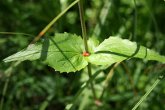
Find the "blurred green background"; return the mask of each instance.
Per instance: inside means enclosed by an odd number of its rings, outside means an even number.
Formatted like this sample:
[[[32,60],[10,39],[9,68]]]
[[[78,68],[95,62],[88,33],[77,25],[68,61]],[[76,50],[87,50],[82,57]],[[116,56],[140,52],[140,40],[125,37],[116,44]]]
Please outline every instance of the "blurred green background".
[[[3,110],[63,110],[68,103],[72,102],[75,95],[80,88],[82,83],[88,79],[86,71],[84,70],[74,73],[62,73],[56,72],[51,68],[45,65],[40,61],[25,61],[13,68],[10,76],[8,77],[6,70],[12,67],[12,63],[4,63],[2,60],[8,56],[26,47],[43,28],[56,16],[70,4],[74,0],[0,0],[0,32],[18,32],[31,34],[32,36],[5,34],[0,34],[0,53],[1,51],[0,60],[1,60],[0,67],[0,99],[2,99],[4,87],[8,80],[8,87],[4,97]],[[85,5],[85,16],[88,36],[97,38],[100,42],[109,37],[117,35],[129,39],[154,50],[165,56],[165,2],[162,0],[136,0],[136,4],[134,0],[85,0],[84,7]],[[165,66],[157,62],[137,59],[131,59],[122,63],[114,70],[114,74],[107,87],[104,92],[103,96],[100,100],[100,104],[95,104],[90,89],[86,88],[77,101],[75,110],[130,110],[138,100],[147,90],[156,79],[159,73],[163,72],[165,70]],[[74,33],[81,35],[81,27],[79,18],[78,7],[76,4],[61,18],[53,26],[46,34],[45,36],[54,35],[54,33],[61,33],[65,32]],[[160,83],[140,107],[139,110],[165,110],[165,84],[163,79]],[[95,81],[95,87],[98,97],[103,89],[103,83],[111,68],[110,66],[109,68],[101,72]],[[93,67],[94,72],[97,67]]]

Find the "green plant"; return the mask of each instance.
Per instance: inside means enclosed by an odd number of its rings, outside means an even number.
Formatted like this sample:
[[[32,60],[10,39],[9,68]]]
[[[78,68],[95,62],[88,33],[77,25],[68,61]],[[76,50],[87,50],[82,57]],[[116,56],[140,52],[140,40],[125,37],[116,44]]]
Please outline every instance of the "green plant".
[[[149,49],[134,42],[124,39],[122,39],[118,36],[112,37],[112,36],[107,39],[106,39],[101,43],[99,44],[97,40],[92,38],[87,41],[86,28],[84,21],[83,14],[82,4],[80,0],[79,4],[79,8],[81,17],[81,23],[82,27],[83,39],[75,34],[63,33],[57,33],[56,32],[54,36],[49,36],[42,39],[41,42],[31,44],[25,49],[15,54],[4,59],[5,62],[18,61],[31,60],[31,61],[39,59],[56,70],[57,71],[70,73],[68,72],[75,72],[85,68],[88,67],[88,71],[90,79],[92,79],[91,66],[100,65],[104,66],[105,68],[108,64],[108,67],[115,63],[117,63],[134,58],[139,58],[149,60],[155,60],[164,63],[165,61],[165,57],[160,55],[157,53]],[[95,99],[98,99],[95,92],[92,81],[89,81],[90,84],[92,89],[93,93]],[[37,39],[37,40],[46,32],[45,30],[42,34],[38,34],[40,35]],[[46,30],[50,28],[49,26]],[[102,69],[104,71],[105,69],[106,68]],[[51,24],[52,25],[55,21]]]
[[[79,36],[72,34],[65,33],[63,34],[57,34],[53,37],[49,37],[44,39],[41,43],[32,44],[30,45],[25,49],[3,60],[6,62],[15,61],[34,60],[38,59],[42,60],[48,65],[52,67],[57,71],[64,72],[73,72],[78,71],[84,68],[90,63],[97,65],[112,65],[113,63],[120,62],[127,59],[134,58],[140,58],[148,60],[155,60],[164,63],[165,61],[165,57],[160,55],[154,51],[150,50],[143,46],[141,46],[134,42],[132,42],[128,40],[122,40],[121,38],[117,37],[111,37],[102,42],[99,46],[95,47],[94,45],[91,45],[89,53],[89,56],[83,55],[83,52],[85,52],[83,41],[80,36]]]

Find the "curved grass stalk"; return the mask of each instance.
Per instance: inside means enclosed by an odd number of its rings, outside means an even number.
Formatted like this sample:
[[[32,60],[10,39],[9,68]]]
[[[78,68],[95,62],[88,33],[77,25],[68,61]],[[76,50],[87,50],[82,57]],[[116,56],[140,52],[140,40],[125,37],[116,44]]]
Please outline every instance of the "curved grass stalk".
[[[119,62],[115,64],[114,65],[110,71],[109,72],[105,80],[104,81],[103,89],[99,99],[101,100],[103,97],[105,91],[108,86],[109,82],[112,78],[114,74],[114,69],[122,62]]]
[[[6,80],[2,91],[2,95],[0,105],[0,110],[3,110],[4,97],[5,97],[7,90],[10,79],[11,74],[14,68],[20,64],[20,61],[16,62],[5,71],[6,77],[7,75],[7,80]]]
[[[136,39],[136,35],[137,25],[137,5],[136,0],[134,0],[134,10],[133,23],[133,30],[132,34],[134,35],[132,35],[134,39]]]
[[[58,15],[45,27],[34,39],[31,43],[32,44],[39,40],[48,30],[56,21],[60,18],[72,7],[80,1],[78,0],[76,0],[73,2],[64,10]]]
[[[140,99],[132,109],[132,110],[136,110],[140,105],[147,97],[153,90],[158,84],[161,80],[161,78],[162,80],[164,76],[162,75],[163,76],[159,76],[159,77],[154,83],[148,90]]]
[[[88,87],[89,84],[96,78],[99,73],[105,69],[106,68],[100,68],[94,73],[95,74],[91,76],[91,77],[87,82],[83,83],[81,87],[75,96],[72,103],[68,104],[65,109],[66,110],[72,110],[75,106],[78,101],[77,100],[81,94],[85,89],[87,87]]]
[[[103,8],[102,8],[100,13],[99,20],[94,29],[92,37],[93,35],[95,37],[96,36],[98,38],[101,32],[101,29],[103,25],[104,25],[109,13],[110,9],[112,5],[111,0],[110,1],[108,0],[104,0],[104,4]]]
[[[10,35],[21,35],[34,37],[35,36],[30,34],[18,32],[0,32],[0,34],[4,34],[7,35],[5,34]]]
[[[39,109],[40,110],[46,110],[46,109],[48,106],[50,102],[54,97],[54,94],[50,94],[52,95],[49,95],[46,99],[41,105]]]

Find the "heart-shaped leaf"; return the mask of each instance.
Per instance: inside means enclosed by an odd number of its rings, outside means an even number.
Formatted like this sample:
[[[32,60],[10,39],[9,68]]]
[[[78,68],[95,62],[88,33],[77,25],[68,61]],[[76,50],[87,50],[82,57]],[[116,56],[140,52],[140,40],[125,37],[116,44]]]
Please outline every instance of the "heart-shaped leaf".
[[[120,62],[126,59],[129,59],[134,57],[136,58],[140,58],[150,60],[154,60],[165,63],[165,56],[162,56],[155,52],[143,46],[138,45],[136,42],[132,42],[128,40],[119,38],[120,37],[110,37],[102,42],[99,46],[94,49],[94,53],[92,54],[88,57],[88,61],[92,63],[92,64],[101,65],[110,65],[116,62]]]
[[[83,41],[81,37],[76,35],[65,33],[63,34],[57,34],[53,37],[45,38],[43,42],[30,45],[25,49],[11,56],[10,56],[3,60],[6,62],[7,62],[19,60],[19,61],[30,60],[34,60],[38,59],[42,60],[52,67],[56,70],[62,72],[74,72],[80,70],[85,67],[87,66],[88,62],[87,62],[82,54],[84,50],[84,48]]]

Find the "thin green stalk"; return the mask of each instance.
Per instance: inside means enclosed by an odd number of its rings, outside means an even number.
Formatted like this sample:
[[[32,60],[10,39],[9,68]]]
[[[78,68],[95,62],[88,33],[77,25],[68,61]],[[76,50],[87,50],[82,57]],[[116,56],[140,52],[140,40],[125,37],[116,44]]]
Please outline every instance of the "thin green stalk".
[[[102,8],[100,14],[99,12],[100,17],[99,15],[99,20],[94,29],[92,37],[93,36],[96,37],[94,36],[99,37],[101,32],[102,27],[105,23],[106,20],[109,14],[110,9],[112,5],[110,4],[112,4],[111,1],[112,0],[104,0],[104,6]]]
[[[147,97],[151,92],[158,84],[161,80],[161,78],[162,80],[164,76],[160,76],[148,90],[141,98],[132,109],[132,110],[136,110],[139,106]]]
[[[83,4],[83,0],[81,0],[78,2],[80,17],[81,25],[83,40],[84,40],[85,50],[87,52],[89,52],[88,49],[87,39],[86,28],[84,17]],[[87,67],[88,71],[88,75],[90,79],[92,75],[91,68],[91,64],[89,63]],[[90,85],[94,96],[94,99],[96,99],[96,93],[95,92],[93,83],[91,81]]]
[[[88,75],[91,80],[92,77],[91,64],[89,63],[87,67],[88,69]],[[93,82],[90,83],[90,84],[94,98],[95,99],[97,99],[94,87]]]
[[[84,11],[83,6],[83,0],[81,0],[78,2],[80,17],[81,24],[82,34],[83,38],[85,47],[85,51],[88,52],[88,47],[87,40],[86,27],[84,17],[84,13],[83,9]]]
[[[131,77],[131,73],[129,69],[129,66],[128,68],[124,62],[120,63],[122,64],[124,69],[125,69],[127,75],[131,85],[135,96],[137,95],[137,92],[134,86],[133,78]]]
[[[5,71],[6,77],[7,75],[7,80],[5,82],[4,87],[2,92],[2,96],[0,104],[0,110],[3,110],[4,97],[5,97],[7,90],[10,79],[11,74],[14,68],[20,64],[20,61],[19,61],[17,62],[16,62]]]
[[[41,31],[34,39],[31,43],[34,43],[40,39],[47,31],[56,21],[60,18],[72,7],[80,1],[78,0],[76,0],[73,2],[64,10],[56,17]]]
[[[134,0],[134,4],[135,6],[134,11],[133,24],[133,38],[136,39],[136,33],[137,21],[137,9],[136,0]]]
[[[34,37],[35,36],[30,34],[18,32],[0,32],[0,34],[4,34],[13,35],[21,35]]]
[[[146,7],[151,17],[152,22],[153,20],[154,27],[156,32],[158,33],[160,29],[159,29],[157,21],[154,15],[154,13],[152,9],[146,1],[144,1]]]
[[[106,89],[108,86],[109,82],[112,78],[114,74],[114,69],[122,62],[119,62],[115,64],[109,72],[104,82],[103,89],[99,99],[101,100],[102,99]]]
[[[46,99],[41,105],[39,110],[46,110],[46,109],[50,103],[50,102],[54,97],[55,95],[54,94],[50,94]]]
[[[105,70],[106,67],[101,67],[96,70],[96,71],[87,82],[83,83],[81,87],[78,91],[74,97],[73,102],[67,105],[65,109],[66,110],[71,110],[75,107],[77,102],[79,102],[77,100],[81,94],[85,89],[87,86],[88,88],[89,83],[90,85],[91,83],[101,71]]]
[[[5,97],[8,86],[8,85],[10,78],[9,76],[5,82],[4,87],[2,92],[2,96],[0,106],[0,110],[3,110],[4,97]]]

